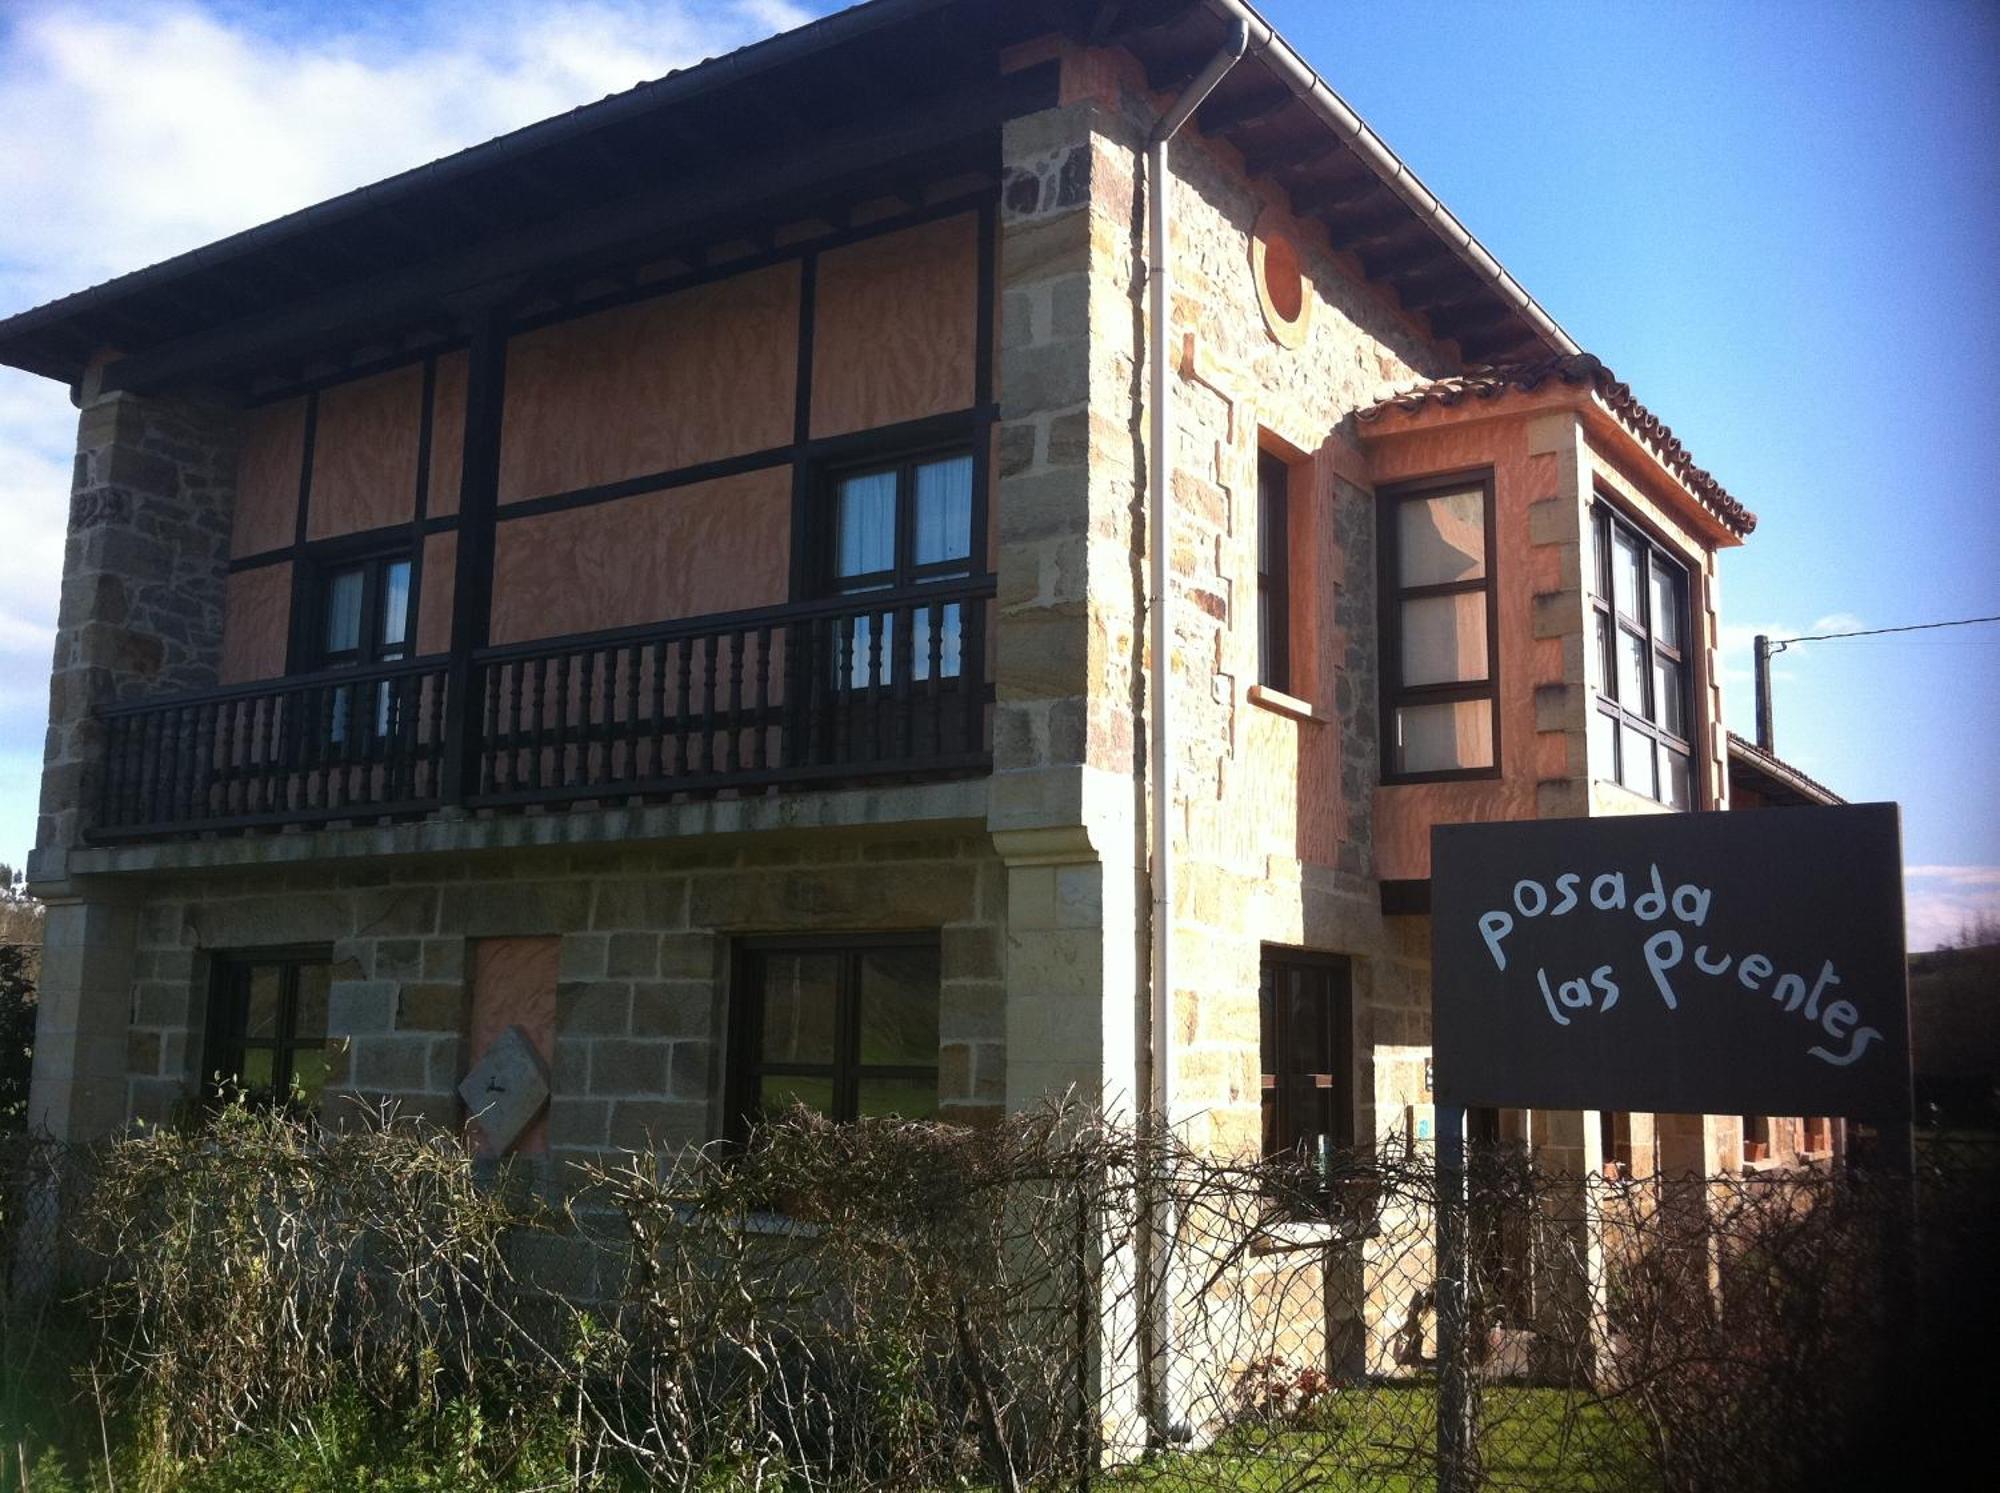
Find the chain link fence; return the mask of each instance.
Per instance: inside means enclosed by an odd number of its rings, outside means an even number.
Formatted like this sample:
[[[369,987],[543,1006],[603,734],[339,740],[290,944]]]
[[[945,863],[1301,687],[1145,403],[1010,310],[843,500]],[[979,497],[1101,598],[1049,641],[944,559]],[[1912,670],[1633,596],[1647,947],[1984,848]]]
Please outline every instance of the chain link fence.
[[[1456,1361],[1440,1362],[1439,1189],[1429,1148],[1358,1152],[1311,1169],[1198,1155],[1147,1129],[1056,1110],[980,1131],[880,1122],[834,1127],[799,1114],[733,1151],[633,1157],[591,1172],[555,1202],[530,1170],[486,1173],[449,1137],[390,1121],[323,1133],[273,1116],[230,1113],[200,1131],[151,1133],[85,1154],[24,1142],[7,1155],[1,1195],[8,1436],[42,1425],[22,1397],[63,1400],[88,1422],[153,1438],[162,1465],[194,1466],[246,1438],[304,1425],[331,1394],[354,1391],[385,1415],[430,1417],[467,1400],[534,1408],[558,1427],[570,1484],[688,1489],[1498,1489],[1663,1490],[1829,1488],[1879,1450],[1884,1410],[1936,1368],[1940,1322],[1971,1323],[1965,1290],[1992,1267],[2000,1145],[1927,1139],[1916,1179],[1816,1171],[1624,1181],[1548,1173],[1518,1148],[1476,1147],[1467,1164],[1466,1313]],[[1439,1474],[1439,1415],[1464,1416],[1465,1460]]]

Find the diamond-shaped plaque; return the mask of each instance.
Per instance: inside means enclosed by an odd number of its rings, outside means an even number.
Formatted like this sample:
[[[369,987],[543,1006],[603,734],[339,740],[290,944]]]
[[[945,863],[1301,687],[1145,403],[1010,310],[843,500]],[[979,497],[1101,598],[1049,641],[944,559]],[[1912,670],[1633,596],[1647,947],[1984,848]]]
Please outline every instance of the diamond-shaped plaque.
[[[503,1030],[457,1088],[472,1118],[478,1122],[481,1157],[495,1158],[506,1154],[545,1106],[550,1094],[549,1072],[526,1032],[518,1025]]]

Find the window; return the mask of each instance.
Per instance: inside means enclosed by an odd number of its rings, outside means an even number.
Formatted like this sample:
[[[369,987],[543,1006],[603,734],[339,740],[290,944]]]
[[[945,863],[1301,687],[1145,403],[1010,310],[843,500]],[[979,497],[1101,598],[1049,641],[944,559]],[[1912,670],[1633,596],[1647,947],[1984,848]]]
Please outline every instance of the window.
[[[1289,646],[1291,617],[1289,600],[1288,467],[1278,456],[1260,452],[1258,467],[1257,602],[1259,684],[1281,691],[1290,692]]]
[[[758,1119],[798,1104],[838,1120],[894,1115],[915,1120],[935,1117],[938,1106],[940,976],[939,943],[934,935],[840,939],[750,940],[739,948],[731,1014],[730,1111],[737,1135]]]
[[[828,508],[824,590],[833,595],[858,595],[968,578],[973,571],[974,463],[970,453],[959,451],[920,456],[835,473]],[[893,682],[904,669],[911,680],[956,678],[962,670],[961,605],[951,602],[940,605],[917,603],[909,612],[911,637],[899,647],[893,610],[859,616],[835,638],[835,681],[853,689]]]
[[[315,668],[365,667],[399,661],[409,655],[413,563],[405,553],[387,553],[326,563],[319,568],[311,654]],[[386,680],[373,688],[344,686],[330,693],[327,738],[336,745],[372,734],[384,738],[393,731],[394,691]],[[357,700],[361,705],[364,728],[357,733],[352,726]]]
[[[1353,1140],[1353,1112],[1350,969],[1345,958],[1288,951],[1265,953],[1260,985],[1261,1087],[1264,1155],[1270,1158],[1293,1157],[1323,1176]]]
[[[328,1075],[326,1030],[331,967],[326,950],[250,954],[220,958],[215,966],[204,1068],[210,1093],[231,1096],[242,1091],[255,1103],[290,1102],[310,1111],[316,1109]]]
[[[1601,501],[1593,507],[1593,625],[1599,692],[1591,720],[1593,772],[1676,809],[1694,808],[1689,660],[1688,577],[1684,567]]]
[[[1474,477],[1393,489],[1384,494],[1381,502],[1384,779],[1405,782],[1494,775],[1498,770],[1497,633],[1493,584],[1494,547],[1491,477]]]

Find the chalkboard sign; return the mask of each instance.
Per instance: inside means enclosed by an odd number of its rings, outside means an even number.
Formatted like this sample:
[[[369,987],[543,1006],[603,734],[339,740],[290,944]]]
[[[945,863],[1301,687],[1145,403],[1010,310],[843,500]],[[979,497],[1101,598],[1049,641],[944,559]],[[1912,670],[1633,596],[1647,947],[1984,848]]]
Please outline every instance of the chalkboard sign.
[[[1437,826],[1432,841],[1433,976],[1437,1097],[1443,1104],[1682,1113],[1821,1115],[1892,1121],[1910,1116],[1910,1081],[1899,814],[1893,803],[1851,806]]]

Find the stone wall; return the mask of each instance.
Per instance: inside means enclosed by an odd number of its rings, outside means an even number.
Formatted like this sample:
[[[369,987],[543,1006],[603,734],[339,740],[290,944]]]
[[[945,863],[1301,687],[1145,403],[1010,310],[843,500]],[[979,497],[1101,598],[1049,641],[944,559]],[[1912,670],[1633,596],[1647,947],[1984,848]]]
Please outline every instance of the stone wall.
[[[81,415],[50,696],[50,712],[37,847],[77,844],[98,788],[101,733],[89,716],[94,705],[151,692],[173,692],[213,687],[219,679],[225,573],[232,517],[238,418],[234,411],[195,402],[87,392]]]
[[[454,1090],[470,1064],[467,942],[485,937],[551,935],[561,939],[549,1136],[551,1158],[574,1163],[637,1148],[703,1142],[720,1134],[725,1013],[732,934],[938,930],[942,941],[940,1096],[945,1117],[975,1123],[997,1116],[1004,1093],[1004,873],[979,832],[864,833],[648,848],[498,853],[341,870],[305,868],[179,881],[153,890],[139,909],[127,1063],[131,1116],[164,1120],[196,1085],[214,954],[298,944],[330,946],[334,963],[328,1030],[337,1050],[326,1112],[336,1116],[349,1097],[456,1127],[464,1112]]]

